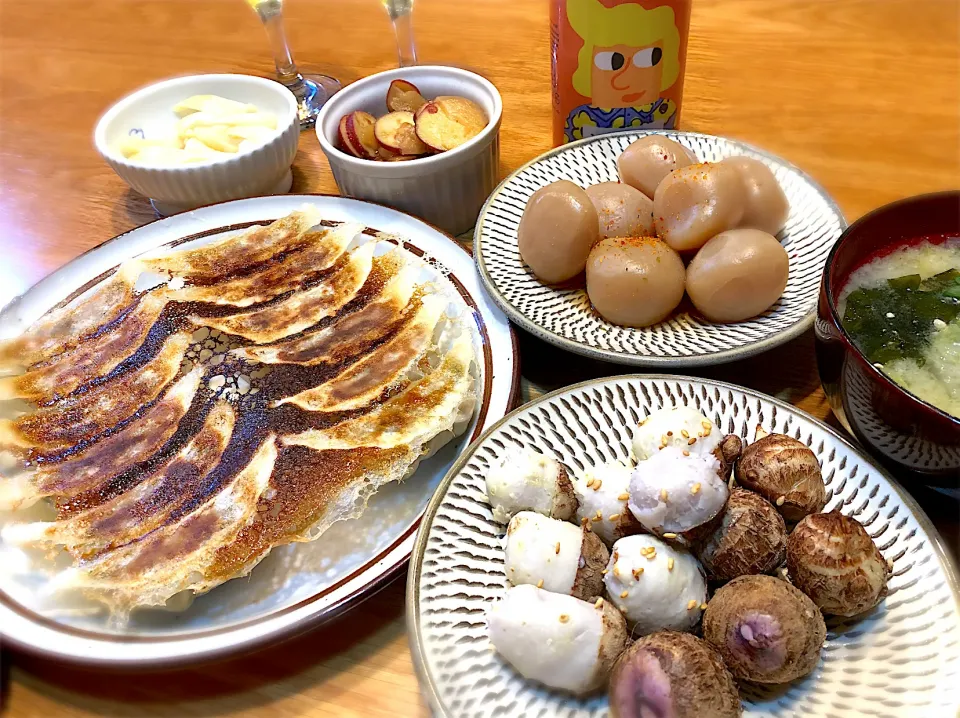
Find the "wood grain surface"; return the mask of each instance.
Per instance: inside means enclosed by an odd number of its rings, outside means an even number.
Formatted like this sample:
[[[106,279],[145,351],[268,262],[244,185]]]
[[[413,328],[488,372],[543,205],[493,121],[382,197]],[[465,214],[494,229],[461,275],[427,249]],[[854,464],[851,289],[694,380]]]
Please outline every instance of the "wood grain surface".
[[[834,196],[849,220],[896,198],[960,185],[960,32],[956,0],[698,0],[694,3],[681,128],[730,136],[756,144],[804,168]],[[5,302],[60,265],[111,236],[155,218],[147,201],[127,188],[100,159],[90,141],[95,120],[114,100],[142,85],[171,75],[223,71],[270,75],[272,66],[263,29],[241,0],[0,0],[0,300]],[[227,663],[161,674],[131,675],[84,671],[4,652],[0,700],[8,716],[299,716],[318,717],[427,716],[412,669],[403,622],[403,582],[398,581],[335,623],[287,643]],[[421,62],[461,65],[487,76],[503,93],[502,173],[508,172],[550,147],[550,76],[546,0],[417,0],[414,22]],[[289,39],[302,66],[337,76],[346,83],[395,65],[395,45],[389,23],[377,0],[287,0]],[[829,409],[820,390],[809,333],[786,346],[749,361],[701,372],[783,397],[819,418],[829,418]],[[523,399],[586,378],[623,373],[622,368],[559,353],[529,336],[522,336]],[[294,168],[294,192],[336,192],[335,184],[313,132],[304,132]],[[918,497],[954,546],[957,539],[957,503],[920,492]]]

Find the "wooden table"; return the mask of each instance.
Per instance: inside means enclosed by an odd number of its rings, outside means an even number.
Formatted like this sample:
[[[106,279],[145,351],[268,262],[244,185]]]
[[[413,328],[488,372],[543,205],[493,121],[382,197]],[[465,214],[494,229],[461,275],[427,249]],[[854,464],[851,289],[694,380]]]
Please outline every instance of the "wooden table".
[[[896,198],[960,185],[960,35],[956,0],[697,0],[693,12],[682,128],[743,138],[803,167],[835,197],[849,220]],[[6,301],[61,264],[111,236],[155,218],[149,205],[115,176],[94,151],[90,138],[95,120],[116,98],[149,81],[177,74],[224,71],[271,75],[272,67],[263,30],[240,0],[0,0],[0,299]],[[412,669],[403,622],[403,586],[400,580],[334,624],[280,646],[224,664],[171,673],[134,676],[85,672],[5,653],[0,697],[9,716],[338,716],[426,716]],[[550,80],[547,8],[545,0],[417,1],[415,20],[421,61],[460,64],[488,76],[503,93],[502,170],[505,174],[550,146]],[[394,41],[386,16],[374,0],[288,0],[287,15],[290,39],[302,63],[348,82],[395,65]],[[810,334],[754,360],[702,372],[784,397],[819,418],[831,417],[816,375]],[[622,368],[569,356],[523,335],[523,399],[585,378],[622,373]],[[337,191],[313,132],[305,132],[296,161],[294,191]],[[957,503],[918,496],[954,546],[957,542]]]

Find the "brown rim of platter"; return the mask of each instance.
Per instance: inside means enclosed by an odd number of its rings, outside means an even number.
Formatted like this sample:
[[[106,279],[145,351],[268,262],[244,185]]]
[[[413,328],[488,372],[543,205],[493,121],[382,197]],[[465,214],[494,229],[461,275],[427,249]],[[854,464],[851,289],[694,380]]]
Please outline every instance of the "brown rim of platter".
[[[921,528],[928,534],[933,550],[942,560],[946,582],[957,606],[960,608],[960,570],[956,566],[942,536],[917,501],[884,469],[878,466],[862,448],[853,444],[846,436],[823,421],[783,400],[743,386],[707,378],[657,373],[615,375],[583,381],[547,393],[523,405],[525,411],[560,395],[598,384],[635,379],[702,382],[763,399],[786,411],[798,414],[832,436],[888,482],[891,489],[903,503]],[[405,620],[413,667],[418,679],[420,690],[433,716],[440,718],[450,718],[454,716],[440,697],[436,680],[428,667],[423,651],[419,612],[420,598],[419,576],[427,544],[429,529],[419,533],[411,555],[405,594]],[[522,409],[518,407],[493,424],[458,457],[438,486],[420,520],[428,525],[433,521],[451,484],[482,444]]]
[[[217,628],[152,636],[133,635],[77,628],[43,616],[15,601],[4,591],[0,589],[0,603],[33,623],[74,636],[116,643],[165,643],[203,638],[230,632],[262,623],[293,612],[319,600],[361,575],[386,557],[416,532],[423,518],[423,513],[393,543],[336,583],[294,604],[255,618]],[[340,615],[353,605],[361,596],[366,597],[393,581],[406,566],[412,554],[408,554],[391,568],[330,606],[322,615],[314,616],[286,627],[280,631],[259,636],[239,646],[232,645],[198,655],[192,663],[248,653],[268,643],[288,640]],[[474,431],[470,438],[471,444],[479,437],[488,411],[493,377],[493,362],[488,331],[476,301],[456,275],[445,268],[445,275],[454,285],[466,304],[473,310],[482,344],[484,375],[481,404],[476,413],[477,418]],[[275,219],[265,219],[234,224],[206,230],[173,240],[161,246],[172,247],[207,237],[269,223]],[[96,661],[101,665],[110,665],[134,670],[153,669],[184,664],[184,658],[171,658],[140,664],[117,661]],[[515,405],[520,383],[519,349],[516,331],[509,325],[512,346],[515,357],[508,409]],[[115,272],[113,268],[88,281],[49,309],[65,305]],[[124,237],[134,231],[176,215],[152,221],[111,238],[81,254],[77,258]],[[46,651],[5,636],[11,645],[23,651],[39,655],[48,655]],[[448,233],[418,218],[412,217],[441,234],[470,257],[471,252]],[[404,240],[402,247],[420,258],[427,252]],[[337,197],[341,195],[302,193],[306,196]],[[70,663],[70,659],[56,654],[56,660]],[[379,230],[364,228],[363,233],[374,234]],[[339,223],[321,222],[327,226]]]

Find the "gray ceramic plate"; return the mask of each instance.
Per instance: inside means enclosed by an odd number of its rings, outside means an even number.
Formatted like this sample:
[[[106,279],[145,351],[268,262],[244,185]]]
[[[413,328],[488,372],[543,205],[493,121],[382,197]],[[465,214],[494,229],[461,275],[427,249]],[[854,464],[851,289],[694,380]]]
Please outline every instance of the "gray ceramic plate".
[[[0,337],[15,335],[55,304],[73,295],[78,288],[92,286],[121,261],[168,243],[189,238],[196,244],[287,215],[307,203],[315,205],[324,219],[357,222],[403,239],[408,250],[423,255],[433,269],[451,282],[473,313],[482,399],[467,431],[425,461],[408,480],[381,488],[360,518],[337,523],[317,541],[278,547],[245,578],[227,582],[195,600],[187,610],[176,612],[149,610],[135,612],[125,630],[110,630],[104,616],[62,605],[44,591],[45,573],[34,571],[19,552],[0,541],[0,632],[4,641],[51,658],[87,663],[137,667],[175,665],[249,649],[305,630],[341,612],[386,583],[402,569],[412,549],[416,529],[430,497],[460,452],[479,434],[509,410],[519,374],[510,323],[482,292],[470,255],[447,236],[419,220],[388,208],[341,197],[289,195],[234,201],[187,212],[143,226],[100,245],[50,275],[0,312]],[[0,524],[21,517],[0,514]]]
[[[828,619],[828,637],[819,665],[810,676],[781,687],[745,687],[741,692],[746,716],[825,718],[955,718],[960,704],[960,579],[929,519],[908,495],[833,429],[785,403],[753,391],[718,382],[681,377],[653,375],[599,379],[555,392],[520,408],[495,425],[456,462],[427,508],[411,561],[407,592],[407,621],[414,661],[424,692],[436,715],[443,718],[601,718],[609,714],[604,695],[578,700],[527,682],[491,650],[485,626],[485,610],[506,591],[501,526],[493,522],[484,487],[485,474],[512,446],[535,448],[560,460],[576,472],[613,460],[628,460],[632,426],[653,409],[682,405],[695,406],[726,432],[753,439],[757,425],[795,437],[811,447],[821,461],[828,492],[826,510],[837,509],[862,521],[893,568],[888,597],[876,609],[856,619]]]
[[[830,249],[847,225],[839,209],[827,193],[799,169],[774,156],[738,141],[698,133],[662,131],[617,133],[585,139],[557,148],[535,159],[508,176],[491,195],[480,214],[474,236],[474,250],[483,284],[512,321],[535,335],[566,350],[615,363],[649,367],[690,367],[716,364],[752,356],[798,336],[813,324],[822,269]],[[519,256],[516,231],[529,196],[540,187],[563,178],[582,186],[617,180],[616,157],[633,141],[646,134],[662,134],[690,148],[701,161],[710,162],[741,154],[764,161],[773,171],[790,202],[790,217],[780,237],[791,261],[788,284],[778,304],[757,318],[735,324],[713,325],[688,308],[686,301],[668,320],[652,327],[637,329],[621,327],[605,321],[592,308],[584,289],[552,287],[539,282]]]

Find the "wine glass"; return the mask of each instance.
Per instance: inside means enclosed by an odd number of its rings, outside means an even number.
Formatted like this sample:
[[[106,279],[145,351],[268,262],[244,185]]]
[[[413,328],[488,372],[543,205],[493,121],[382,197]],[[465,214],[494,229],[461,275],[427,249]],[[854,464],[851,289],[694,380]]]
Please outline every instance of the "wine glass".
[[[283,0],[247,0],[248,4],[256,11],[268,34],[274,56],[278,80],[288,88],[297,98],[301,130],[314,125],[319,111],[326,101],[342,87],[340,82],[334,78],[320,74],[304,75],[300,73],[294,60],[284,30],[282,12]]]
[[[412,10],[414,0],[380,0],[386,10],[393,25],[397,44],[399,63],[400,68],[417,65],[416,51],[412,25]]]

